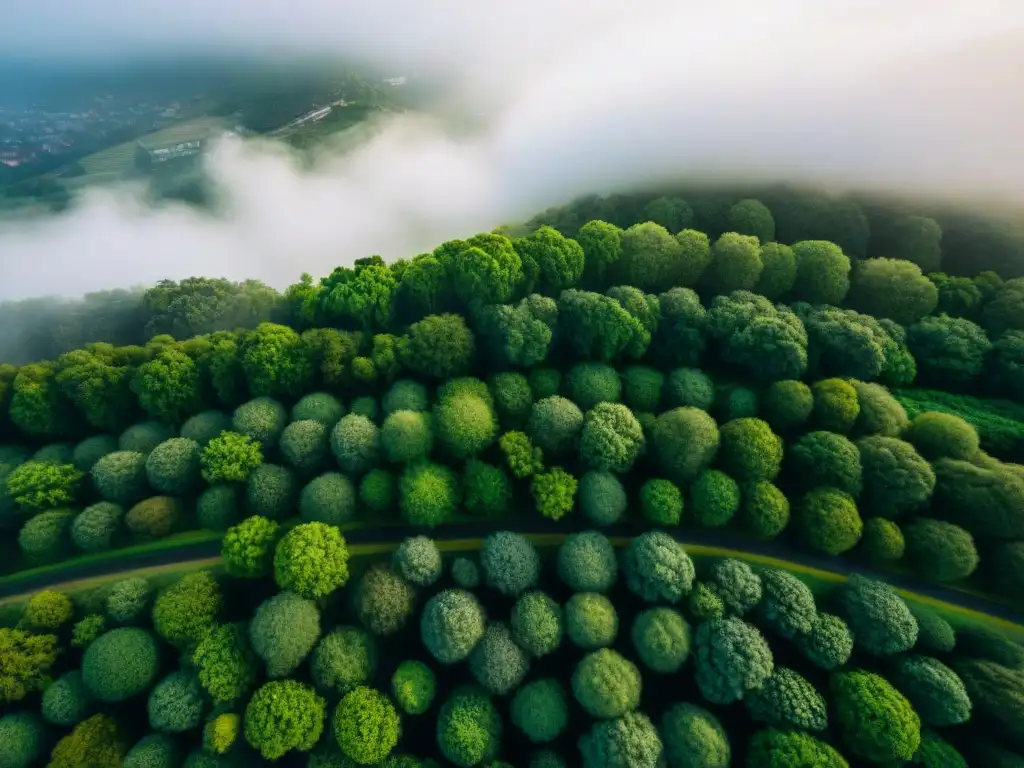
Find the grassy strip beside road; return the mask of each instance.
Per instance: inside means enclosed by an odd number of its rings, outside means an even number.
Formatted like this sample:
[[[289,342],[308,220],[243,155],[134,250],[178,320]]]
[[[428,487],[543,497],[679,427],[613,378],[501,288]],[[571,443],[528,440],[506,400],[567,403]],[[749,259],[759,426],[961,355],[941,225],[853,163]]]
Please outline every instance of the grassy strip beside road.
[[[61,566],[38,569],[55,578],[44,586],[78,597],[131,575],[145,577],[159,587],[190,571],[222,568],[223,562],[219,555],[210,552],[211,543],[219,545],[220,534],[208,534],[197,542],[206,551],[201,555],[195,555],[197,539],[159,542],[166,546],[146,545],[131,554],[135,557],[156,554],[184,555],[186,549],[193,556],[141,567],[109,569],[95,575],[60,581]],[[911,579],[888,579],[899,594],[911,604],[931,608],[956,627],[983,626],[1024,643],[1024,622],[1015,611],[971,593],[923,584],[910,584]],[[833,571],[813,564],[786,559],[776,555],[690,541],[679,536],[691,557],[698,563],[727,558],[739,559],[756,568],[776,568],[788,571],[808,584],[817,597],[826,598],[836,588],[848,580],[850,574]],[[391,552],[398,546],[405,530],[401,527],[367,530],[365,525],[357,524],[346,532],[350,539],[350,557],[355,561],[372,559]],[[483,537],[455,533],[468,526],[449,526],[450,538],[443,538],[445,530],[435,540],[442,553],[452,555],[479,550],[483,542]],[[30,589],[8,594],[0,600],[0,625],[16,621],[25,602],[43,586],[35,586]],[[524,534],[538,549],[552,549],[564,541],[569,532],[533,533],[524,530]],[[634,536],[613,534],[611,541],[618,547],[627,546]],[[128,563],[125,557],[108,557],[106,563]],[[885,574],[856,569],[866,574],[886,578]],[[0,581],[0,586],[13,587],[12,579]],[[92,563],[104,562],[93,558]]]

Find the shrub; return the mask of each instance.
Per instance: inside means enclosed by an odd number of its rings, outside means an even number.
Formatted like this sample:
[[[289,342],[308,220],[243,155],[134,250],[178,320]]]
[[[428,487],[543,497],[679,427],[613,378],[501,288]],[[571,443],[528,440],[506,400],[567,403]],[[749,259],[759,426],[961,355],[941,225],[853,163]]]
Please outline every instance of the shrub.
[[[337,528],[323,523],[314,522],[300,524],[286,533],[277,544],[274,554],[274,574],[277,585],[283,590],[290,590],[302,597],[319,600],[345,585],[349,579],[348,552],[345,539]]]
[[[214,531],[225,531],[238,522],[241,492],[238,486],[232,484],[222,483],[208,488],[200,495],[196,503],[196,513],[199,525],[204,529]]]
[[[281,403],[269,397],[257,397],[237,407],[232,416],[232,430],[253,440],[265,446],[272,446],[277,444],[284,429],[288,422],[288,415]]]
[[[968,577],[977,569],[979,556],[972,537],[966,530],[950,523],[919,517],[904,527],[907,557],[917,570],[928,579],[941,582],[957,581]]]
[[[489,699],[471,691],[458,691],[444,703],[438,715],[437,730],[437,743],[445,758],[461,768],[468,768],[488,762],[494,758],[499,749],[502,730],[502,718]]]
[[[223,412],[218,410],[208,410],[191,417],[184,422],[179,433],[180,437],[192,440],[199,444],[202,449],[213,439],[219,436],[222,432],[231,430],[231,418]]]
[[[678,525],[681,519],[683,510],[683,499],[682,494],[678,487],[670,481],[662,479],[653,478],[646,481],[640,489],[640,502],[642,513],[645,519],[657,525],[668,526]]]
[[[241,718],[235,713],[223,713],[207,721],[203,730],[203,746],[204,750],[215,755],[222,755],[229,751],[237,739],[241,726]]]
[[[215,705],[226,704],[238,701],[247,696],[257,680],[256,657],[250,646],[245,625],[241,623],[218,625],[202,638],[197,645],[191,659],[200,683]]]
[[[262,602],[256,610],[249,626],[249,639],[253,650],[265,663],[268,676],[272,678],[285,677],[295,670],[312,650],[320,634],[320,614],[314,602],[302,598],[291,592],[282,592]]]
[[[1011,669],[997,663],[972,659],[957,659],[953,660],[956,672],[963,682],[973,706],[976,721],[983,727],[997,729],[1011,739],[1011,744],[1020,745],[1020,726],[1022,715],[1020,696],[1022,676],[1019,669]]]
[[[260,578],[269,574],[273,563],[274,549],[277,543],[279,527],[278,523],[258,515],[247,518],[227,531],[222,541],[221,552],[228,573],[235,578]]]
[[[861,501],[872,509],[878,516],[895,518],[923,507],[931,496],[936,484],[936,476],[928,462],[918,454],[911,444],[895,438],[872,436],[858,441],[863,471],[863,490]]]
[[[803,240],[791,246],[796,258],[797,272],[791,295],[795,300],[805,301],[811,304],[826,304],[837,305],[841,304],[850,287],[850,259],[839,246],[831,242],[822,240]]]
[[[384,469],[372,469],[360,480],[359,495],[359,500],[371,515],[384,517],[393,515],[398,506],[398,481],[394,474]]]
[[[540,448],[534,446],[532,441],[524,432],[516,431],[511,431],[504,434],[499,441],[499,446],[504,456],[510,470],[515,477],[521,479],[532,476],[543,469],[542,453]]]
[[[382,398],[382,409],[385,415],[401,410],[418,411],[429,411],[429,400],[426,387],[418,382],[408,379],[402,379],[395,382]]]
[[[465,508],[472,514],[484,517],[500,517],[508,513],[512,495],[511,483],[506,473],[499,467],[472,458],[466,464],[463,479],[463,496]]]
[[[962,681],[953,670],[934,658],[909,653],[893,660],[888,676],[893,685],[906,696],[924,725],[937,728],[957,725],[967,722],[971,715],[971,701]]]
[[[70,530],[76,515],[75,510],[65,509],[56,509],[40,513],[26,522],[19,532],[18,543],[21,552],[29,562],[37,564],[52,562],[59,559],[66,554],[70,547]]]
[[[291,415],[292,423],[310,420],[319,422],[329,429],[333,427],[341,418],[345,412],[344,406],[337,398],[327,392],[315,392],[304,395],[292,408]]]
[[[618,618],[614,607],[610,600],[601,594],[585,592],[580,592],[573,595],[565,605],[566,632],[572,642],[579,647],[588,650],[609,646],[614,642],[618,632]]]
[[[533,406],[526,427],[527,434],[536,446],[540,448],[544,456],[549,459],[570,454],[575,451],[584,423],[584,414],[573,401],[558,396],[552,396],[536,400]]]
[[[691,641],[691,633],[689,625],[678,611],[665,607],[655,607],[639,613],[634,621],[631,632],[631,639],[641,662],[655,672],[663,674],[675,673],[684,664],[690,653]]]
[[[395,463],[412,463],[427,458],[433,446],[433,434],[429,414],[424,412],[402,410],[393,412],[385,418],[381,431],[381,445],[388,460]]]
[[[546,678],[533,681],[517,690],[510,707],[510,717],[514,725],[521,730],[532,744],[546,744],[556,739],[568,726],[568,703],[565,691],[561,683],[554,679]]]
[[[918,625],[918,637],[913,649],[923,653],[934,654],[951,652],[956,644],[956,635],[951,625],[937,613],[924,607],[914,606],[911,611]]]
[[[88,717],[92,708],[90,695],[84,684],[81,673],[78,669],[64,674],[45,689],[42,696],[41,711],[44,720],[54,725],[65,727],[73,726]],[[5,746],[12,743],[4,740]]]
[[[576,699],[588,714],[598,719],[609,719],[618,717],[634,710],[639,706],[642,682],[639,671],[633,663],[613,650],[602,648],[586,655],[577,665],[572,677],[572,689]]]
[[[723,468],[727,473],[741,482],[750,482],[774,479],[781,467],[783,451],[781,439],[773,433],[766,422],[755,418],[746,418],[730,421],[723,425],[720,431],[721,442],[718,457]]]
[[[480,560],[485,584],[507,596],[517,596],[537,585],[540,572],[540,557],[528,540],[521,535],[505,531],[501,531],[490,535],[485,539],[481,548]]]
[[[429,708],[436,693],[436,678],[432,670],[425,664],[419,661],[408,660],[400,663],[391,677],[391,688],[393,696],[400,709],[408,715],[419,715],[425,713]]]
[[[843,435],[825,431],[813,431],[802,436],[792,446],[787,457],[787,468],[795,481],[803,488],[810,489],[822,486],[832,487],[855,497],[861,492],[862,474],[861,457],[857,446]]]
[[[118,446],[120,451],[127,451],[148,454],[160,444],[171,438],[173,434],[167,426],[154,421],[148,421],[130,426],[122,432],[118,439]]]
[[[28,602],[22,615],[19,627],[42,634],[53,633],[71,621],[74,613],[74,608],[70,597],[60,592],[52,590],[43,590],[34,594]]]
[[[5,704],[22,700],[30,693],[37,691],[42,687],[50,668],[56,660],[58,652],[56,635],[38,635],[21,630],[2,627],[0,631],[0,653],[5,662],[0,672],[0,702]]]
[[[842,666],[849,660],[854,644],[853,636],[847,624],[839,617],[825,613],[819,613],[809,633],[796,636],[795,641],[798,648],[805,657],[818,667],[828,671]]]
[[[929,460],[948,458],[967,461],[976,455],[980,449],[980,439],[975,427],[957,415],[939,412],[927,411],[917,415],[910,424],[905,437],[923,457]]]
[[[393,555],[392,562],[394,569],[413,585],[423,587],[429,586],[436,582],[441,576],[443,567],[441,555],[433,540],[425,536],[406,537]]]
[[[450,665],[465,659],[484,635],[485,614],[482,606],[471,593],[457,589],[447,589],[433,596],[425,605],[421,618],[421,637],[429,652],[442,664]]]
[[[90,766],[110,766],[122,765],[127,746],[116,720],[108,714],[96,714],[76,725],[73,731],[61,739],[53,749],[48,768],[86,768]]]
[[[536,657],[542,657],[554,652],[561,644],[564,628],[562,608],[546,593],[535,591],[525,594],[517,600],[511,615],[511,625],[515,641],[526,651]]]
[[[798,517],[803,538],[810,548],[835,556],[852,549],[860,539],[864,527],[853,498],[847,494],[834,488],[823,487],[812,490],[804,496],[800,504]]]
[[[902,559],[905,551],[905,541],[903,532],[895,522],[884,518],[874,517],[864,521],[863,533],[859,548],[869,560],[879,563],[894,562]]]
[[[825,700],[812,684],[799,674],[787,668],[777,666],[759,689],[751,692],[745,697],[745,702],[754,720],[761,721],[779,727],[790,727],[813,731],[823,731],[827,725],[827,709]]]
[[[872,762],[909,761],[920,746],[920,720],[909,702],[881,676],[861,670],[853,670],[848,672],[834,672],[831,679],[831,688],[837,718],[844,742],[854,754]]]
[[[921,744],[912,761],[927,768],[968,768],[967,762],[955,748],[932,731],[922,729],[921,736]],[[996,768],[1000,768],[1000,764],[994,763],[999,758],[991,758],[992,761],[983,764]]]
[[[493,695],[505,695],[518,687],[527,674],[529,667],[529,657],[513,640],[511,633],[505,624],[496,622],[488,625],[483,635],[472,650],[468,658],[468,665],[471,673],[476,681],[484,690]]]
[[[628,505],[625,489],[617,476],[609,472],[592,470],[583,475],[579,483],[579,498],[581,510],[591,523],[600,526],[612,525],[620,520],[625,513]]]
[[[665,377],[659,370],[647,366],[633,365],[626,368],[623,373],[623,394],[626,405],[635,412],[653,412],[658,410]]]
[[[74,503],[80,493],[80,488],[84,474],[71,464],[58,464],[35,460],[31,460],[14,468],[7,477],[7,491],[24,513],[31,514]]]
[[[693,509],[693,517],[702,525],[717,527],[724,525],[735,515],[740,503],[739,485],[728,475],[716,469],[706,469],[697,476],[690,488],[690,503]]]
[[[587,412],[580,438],[580,451],[583,462],[594,469],[600,471],[627,472],[640,454],[644,444],[644,432],[630,409],[618,403],[601,402]]]
[[[806,733],[794,730],[790,731],[767,728],[756,732],[751,739],[748,749],[747,764],[748,768],[790,768],[790,766],[813,766],[817,768],[850,768],[845,758],[830,745]]]
[[[403,472],[399,481],[400,508],[405,519],[411,525],[435,526],[446,521],[453,515],[460,500],[459,486],[457,477],[451,469],[443,465],[426,462],[421,464],[408,466]]]
[[[935,515],[968,528],[972,534],[980,538],[1017,540],[1024,534],[1024,518],[1018,513],[1024,503],[1024,480],[1019,473],[997,465],[982,467],[949,459],[938,459],[933,466],[936,478],[935,491],[931,506]]]
[[[244,734],[247,742],[267,760],[276,760],[292,750],[307,751],[312,749],[320,739],[326,715],[326,704],[311,686],[293,680],[270,681],[256,691],[246,708],[244,716]]]
[[[111,630],[94,641],[86,650],[82,660],[82,680],[90,695],[103,702],[121,702],[144,693],[150,688],[158,673],[159,651],[155,637],[149,632],[140,628],[125,627]]]
[[[554,467],[548,472],[535,475],[531,483],[531,492],[537,509],[543,516],[553,520],[558,520],[573,510],[578,483],[575,478],[560,467]]]
[[[626,550],[623,559],[623,568],[629,589],[646,602],[659,602],[678,603],[690,591],[694,578],[694,566],[682,545],[666,533],[656,531],[648,531],[635,538]]]
[[[771,539],[779,535],[788,525],[790,517],[790,505],[788,499],[775,485],[765,482],[759,482],[745,487],[739,513],[740,520],[745,528],[756,537],[762,539]]]
[[[368,569],[361,578],[353,597],[354,609],[361,623],[373,634],[382,636],[391,635],[403,627],[412,613],[414,592],[410,585],[390,568],[382,564],[376,564]]]
[[[177,743],[171,735],[160,733],[151,733],[138,741],[125,755],[123,768],[174,768],[182,763]]]
[[[660,732],[664,741],[665,754],[669,765],[673,768],[730,768],[732,753],[727,733],[717,718],[705,709],[689,703],[676,703],[662,716]]]
[[[149,583],[142,577],[130,577],[116,582],[111,586],[107,594],[105,602],[106,615],[116,624],[131,624],[140,620],[148,608],[152,595]]]
[[[566,376],[564,383],[570,399],[584,411],[588,411],[600,403],[619,403],[622,395],[622,383],[615,368],[607,363],[591,362],[582,362],[573,366]]]
[[[709,575],[708,584],[722,600],[726,613],[742,616],[757,606],[762,597],[762,586],[760,577],[744,562],[733,559],[725,559],[716,563],[712,568]]]
[[[86,508],[74,518],[71,527],[71,539],[75,546],[83,552],[100,552],[110,548],[117,534],[125,510],[120,506],[109,502],[99,502]]]
[[[212,628],[221,606],[221,595],[219,586],[209,571],[200,571],[186,575],[160,593],[155,600],[152,615],[153,626],[158,634],[173,645],[183,647],[197,642]]]
[[[130,506],[143,498],[147,494],[146,457],[141,453],[122,451],[107,454],[97,461],[91,471],[92,480],[97,492],[102,499],[126,506]]]
[[[907,346],[917,362],[918,380],[922,385],[950,390],[960,390],[968,387],[984,370],[985,361],[989,356],[992,346],[984,329],[968,319],[939,315],[924,318],[906,329]]]
[[[263,462],[263,454],[260,445],[249,437],[238,433],[228,431],[211,440],[200,454],[201,470],[203,479],[210,484],[234,482],[241,483],[245,482],[252,471]]]
[[[799,579],[786,571],[775,569],[767,569],[761,572],[761,582],[763,589],[763,597],[758,607],[759,614],[766,625],[788,639],[792,639],[811,632],[818,616],[814,596],[809,587]]]
[[[451,455],[459,459],[469,458],[480,453],[496,440],[498,433],[498,421],[491,404],[489,391],[485,399],[465,389],[440,399],[433,409],[433,423],[438,439]]]
[[[533,402],[533,396],[528,379],[521,372],[504,372],[493,375],[489,381],[489,388],[494,400],[501,424],[507,429],[518,429],[523,426],[530,413]]]
[[[850,380],[857,393],[860,410],[854,429],[861,434],[875,434],[894,437],[902,433],[909,423],[906,411],[901,403],[881,384]]]
[[[91,614],[84,617],[73,625],[71,645],[76,648],[85,648],[106,631],[106,622],[104,616],[97,614]]]
[[[719,435],[716,423],[706,412],[695,408],[683,407],[664,412],[658,416],[651,431],[652,449],[666,477],[680,485],[687,484],[711,463],[718,451]]]
[[[201,721],[204,705],[202,688],[196,676],[189,672],[176,670],[155,685],[149,697],[147,707],[150,725],[154,730],[171,733],[178,733],[196,728]]]
[[[715,389],[714,384],[704,372],[697,368],[682,367],[674,369],[665,380],[663,390],[664,405],[672,409],[683,407],[695,408],[704,411],[710,411],[715,399]]]
[[[159,493],[170,495],[184,495],[196,489],[200,480],[200,445],[194,441],[181,437],[169,439],[155,447],[146,460],[146,472],[149,485]]]
[[[662,763],[663,745],[656,729],[647,716],[642,713],[630,712],[619,718],[595,723],[579,741],[579,748],[584,768],[656,768]]]
[[[805,383],[795,380],[774,381],[767,389],[761,403],[762,415],[775,432],[786,433],[806,423],[811,417],[814,406],[814,396],[810,388]]]
[[[917,638],[917,623],[906,604],[891,588],[884,583],[853,575],[840,590],[840,600],[844,614],[856,639],[857,647],[872,655],[885,656],[903,652],[912,648]]]
[[[454,560],[451,566],[451,574],[456,585],[465,590],[471,590],[479,586],[481,579],[478,566],[470,559],[463,557],[459,557]]]
[[[180,503],[174,498],[167,496],[159,496],[146,499],[132,506],[124,517],[126,528],[140,540],[149,540],[162,538],[174,532],[180,523],[182,516],[182,509]]]
[[[364,765],[378,764],[387,757],[398,743],[400,732],[400,720],[395,708],[384,694],[368,687],[360,686],[345,694],[335,711],[333,718],[333,733],[343,753],[357,764]]]
[[[856,389],[847,380],[832,378],[815,382],[811,387],[814,400],[812,419],[818,429],[844,434],[853,428],[859,415],[860,407]]]
[[[352,475],[361,475],[373,467],[378,461],[381,448],[380,429],[367,417],[356,414],[348,414],[340,419],[331,431],[330,438],[331,451],[343,472]]]
[[[356,516],[356,493],[351,481],[339,472],[327,472],[312,480],[304,487],[299,495],[299,509],[302,520],[308,523],[317,522],[335,526],[341,526],[354,520]]]
[[[84,439],[75,446],[72,455],[72,463],[77,470],[89,474],[97,461],[104,456],[117,450],[117,438],[104,434],[94,435]]]
[[[330,454],[329,437],[329,427],[321,421],[310,419],[291,422],[283,431],[280,439],[279,448],[284,461],[306,478],[315,475],[325,469]]]
[[[605,536],[595,530],[570,534],[560,546],[557,555],[557,568],[560,579],[572,590],[578,592],[606,592],[614,585],[618,575],[618,565],[613,546]]]
[[[761,687],[773,671],[772,651],[757,628],[737,618],[730,617],[703,622],[698,628],[696,634],[696,682],[702,696],[713,704],[725,705],[741,699],[749,692]]]
[[[692,618],[699,623],[705,621],[724,617],[725,613],[724,602],[714,589],[702,582],[694,585],[687,602],[687,608]]]
[[[757,283],[763,269],[760,253],[759,233],[765,241],[774,240],[774,223],[768,210],[761,202],[753,200],[744,200],[734,205],[729,212],[730,226],[737,230],[724,233],[714,242],[712,263],[704,274],[702,282],[713,293],[726,294],[736,290],[750,290]]]

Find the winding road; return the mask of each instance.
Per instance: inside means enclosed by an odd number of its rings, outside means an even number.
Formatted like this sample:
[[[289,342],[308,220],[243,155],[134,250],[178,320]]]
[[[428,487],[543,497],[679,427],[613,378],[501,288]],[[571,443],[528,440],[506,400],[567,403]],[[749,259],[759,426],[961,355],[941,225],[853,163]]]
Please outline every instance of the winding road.
[[[940,602],[967,612],[984,614],[1010,624],[1024,636],[1024,608],[961,589],[933,584],[910,576],[883,570],[846,558],[841,559],[815,555],[793,549],[783,544],[739,538],[733,531],[687,530],[672,533],[695,556],[737,557],[767,565],[803,571],[822,580],[841,582],[855,573],[881,580],[925,602]],[[77,564],[38,574],[14,575],[0,582],[0,603],[11,601],[40,590],[137,570],[186,564],[219,558],[221,544],[219,538],[126,556]],[[494,524],[482,521],[448,524],[429,532],[442,548],[475,548],[483,538],[495,530]],[[370,550],[376,545],[394,545],[410,534],[409,527],[396,525],[348,530],[343,533],[353,551]],[[544,540],[591,528],[581,523],[510,519],[502,521],[501,528]],[[650,528],[639,523],[623,523],[604,528],[602,532],[617,543],[622,543]]]

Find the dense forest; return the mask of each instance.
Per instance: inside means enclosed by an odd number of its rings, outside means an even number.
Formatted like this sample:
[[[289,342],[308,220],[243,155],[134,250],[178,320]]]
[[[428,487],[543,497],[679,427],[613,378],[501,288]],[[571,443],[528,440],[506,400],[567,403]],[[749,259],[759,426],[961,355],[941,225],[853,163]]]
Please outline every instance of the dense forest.
[[[307,274],[281,294],[263,285],[197,278],[62,306],[67,329],[26,321],[13,339],[25,364],[0,367],[0,525],[9,569],[51,564],[200,529],[221,533],[222,566],[152,582],[134,575],[84,594],[40,591],[0,638],[0,755],[11,766],[221,766],[276,761],[313,765],[603,766],[693,768],[894,765],[1011,767],[1024,763],[1024,647],[985,626],[959,622],[902,597],[880,580],[853,577],[840,586],[810,583],[785,570],[687,553],[685,531],[723,529],[741,552],[748,541],[831,559],[840,573],[851,561],[1020,601],[1024,570],[1024,260],[1012,225],[766,190],[759,198],[662,195],[581,200],[538,217],[521,235],[482,233],[391,264],[374,255],[317,280]],[[409,528],[391,556],[361,555],[345,535],[357,525]],[[493,529],[476,552],[452,553],[443,538],[445,522],[477,520]],[[505,529],[511,519],[579,528],[544,545]],[[623,544],[601,532],[628,523],[643,533]],[[13,318],[29,316],[23,303],[6,307]]]

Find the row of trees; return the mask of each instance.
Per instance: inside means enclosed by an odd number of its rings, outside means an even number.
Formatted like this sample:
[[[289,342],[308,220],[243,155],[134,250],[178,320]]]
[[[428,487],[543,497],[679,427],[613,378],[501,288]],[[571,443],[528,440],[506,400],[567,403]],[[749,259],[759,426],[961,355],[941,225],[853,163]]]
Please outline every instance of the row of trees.
[[[926,411],[911,417],[885,386],[853,379],[781,380],[759,391],[682,366],[664,374],[655,367],[578,363],[563,375],[551,368],[447,380],[433,393],[414,379],[398,379],[380,398],[357,397],[347,407],[326,391],[305,395],[288,411],[280,401],[261,396],[239,406],[232,414],[209,410],[187,420],[177,433],[156,421],[132,425],[121,434],[48,445],[35,453],[10,446],[0,458],[0,523],[18,543],[26,564],[53,562],[76,550],[91,553],[196,527],[224,531],[242,521],[262,537],[290,518],[341,526],[359,519],[434,527],[462,514],[492,520],[529,510],[554,521],[575,514],[600,527],[633,517],[658,526],[697,525],[712,528],[729,525],[759,539],[779,538],[834,557],[851,551],[882,565],[904,560],[929,580],[952,583],[972,576],[980,564],[990,586],[1017,598],[1024,550],[1024,469],[986,454],[974,426],[949,413]]]
[[[940,616],[922,607],[911,608],[886,585],[857,577],[821,599],[792,574],[728,559],[696,566],[682,546],[663,531],[645,532],[618,555],[609,540],[595,530],[568,536],[544,569],[541,554],[521,535],[499,531],[485,538],[478,557],[446,561],[429,537],[408,537],[387,562],[374,563],[349,585],[344,539],[333,526],[312,523],[276,537],[225,540],[228,578],[197,571],[156,592],[143,578],[119,581],[78,606],[60,592],[39,592],[28,604],[17,629],[0,629],[5,664],[0,725],[6,766],[26,768],[50,756],[50,766],[143,765],[153,768],[252,765],[309,752],[309,765],[455,766],[630,768],[849,766],[849,761],[954,768],[973,764],[1005,768],[1023,759],[1010,750],[1024,748],[1024,715],[1017,700],[1024,661],[1022,647],[984,629],[955,630]]]

